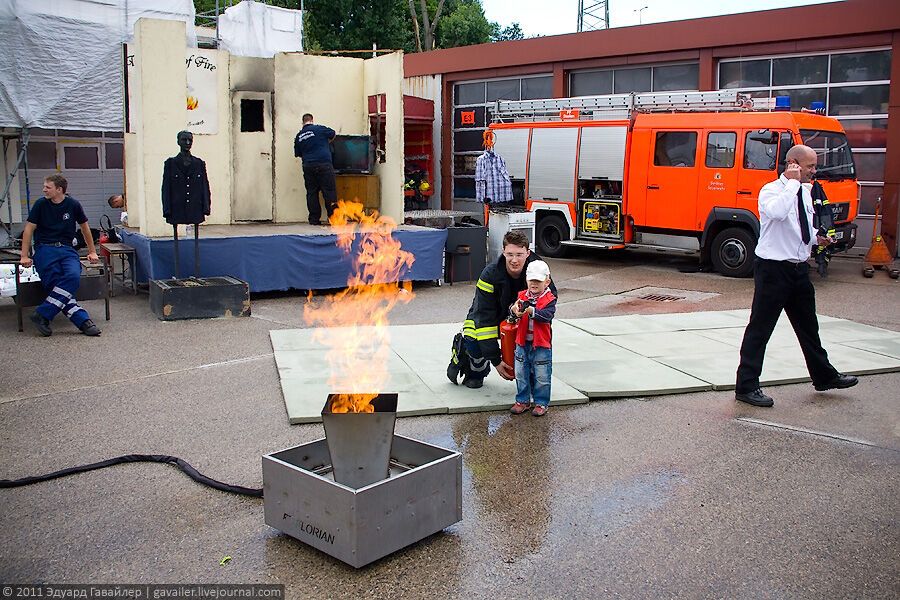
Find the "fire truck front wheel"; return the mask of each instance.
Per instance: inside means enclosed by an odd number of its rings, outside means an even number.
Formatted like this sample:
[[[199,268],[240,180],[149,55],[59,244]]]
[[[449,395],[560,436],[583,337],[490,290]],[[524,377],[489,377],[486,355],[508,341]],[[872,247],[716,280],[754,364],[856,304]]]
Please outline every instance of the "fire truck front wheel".
[[[566,255],[568,248],[561,243],[569,239],[569,227],[563,218],[558,215],[547,215],[539,218],[536,229],[536,240],[538,253],[542,256],[553,258],[559,258]]]
[[[750,231],[744,228],[733,227],[725,229],[714,237],[710,257],[717,272],[728,277],[746,277],[752,274],[754,261],[756,240]]]

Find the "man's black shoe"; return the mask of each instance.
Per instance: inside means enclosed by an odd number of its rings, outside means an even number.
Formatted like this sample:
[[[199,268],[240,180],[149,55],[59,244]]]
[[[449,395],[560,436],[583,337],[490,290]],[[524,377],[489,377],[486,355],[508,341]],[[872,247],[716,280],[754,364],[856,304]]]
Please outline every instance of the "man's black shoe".
[[[774,400],[770,397],[764,394],[760,388],[748,393],[743,393],[735,392],[735,399],[755,406],[764,407],[770,407],[774,405]]]
[[[857,376],[839,374],[836,378],[824,384],[815,384],[814,387],[816,391],[824,391],[834,389],[844,389],[855,386],[858,382]]]
[[[473,389],[477,389],[483,387],[483,378],[471,378],[467,377],[463,382],[463,385],[469,388]]]
[[[47,337],[52,335],[52,331],[50,327],[50,321],[35,311],[29,318],[41,335]]]
[[[101,330],[95,325],[91,319],[87,319],[80,327],[80,329],[83,334],[90,336],[98,336],[101,334]]]

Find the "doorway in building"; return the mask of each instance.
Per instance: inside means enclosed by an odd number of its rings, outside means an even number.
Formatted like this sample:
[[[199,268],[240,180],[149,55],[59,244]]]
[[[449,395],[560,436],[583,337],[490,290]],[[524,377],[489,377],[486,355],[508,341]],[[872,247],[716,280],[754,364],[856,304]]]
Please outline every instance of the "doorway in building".
[[[232,94],[233,114],[232,125],[233,131],[232,208],[232,221],[271,221],[273,217],[273,159],[272,94],[267,92],[250,92],[240,91]]]

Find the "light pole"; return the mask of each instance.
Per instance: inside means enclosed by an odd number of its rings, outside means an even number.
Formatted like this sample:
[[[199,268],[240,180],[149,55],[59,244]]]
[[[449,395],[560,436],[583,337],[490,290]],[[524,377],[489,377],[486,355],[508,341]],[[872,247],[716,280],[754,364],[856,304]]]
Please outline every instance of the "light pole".
[[[643,24],[642,23],[642,11],[648,8],[649,7],[645,5],[639,9],[636,9],[632,12],[637,12],[639,17],[639,25]]]

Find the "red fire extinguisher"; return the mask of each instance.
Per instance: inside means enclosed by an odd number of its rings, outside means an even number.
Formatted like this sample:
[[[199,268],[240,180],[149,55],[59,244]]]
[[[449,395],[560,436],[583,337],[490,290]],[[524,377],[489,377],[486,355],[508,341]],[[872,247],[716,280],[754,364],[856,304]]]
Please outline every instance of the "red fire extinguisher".
[[[511,366],[515,366],[515,355],[516,337],[518,326],[518,320],[511,316],[500,323],[499,332],[501,351],[501,357],[503,362]]]

